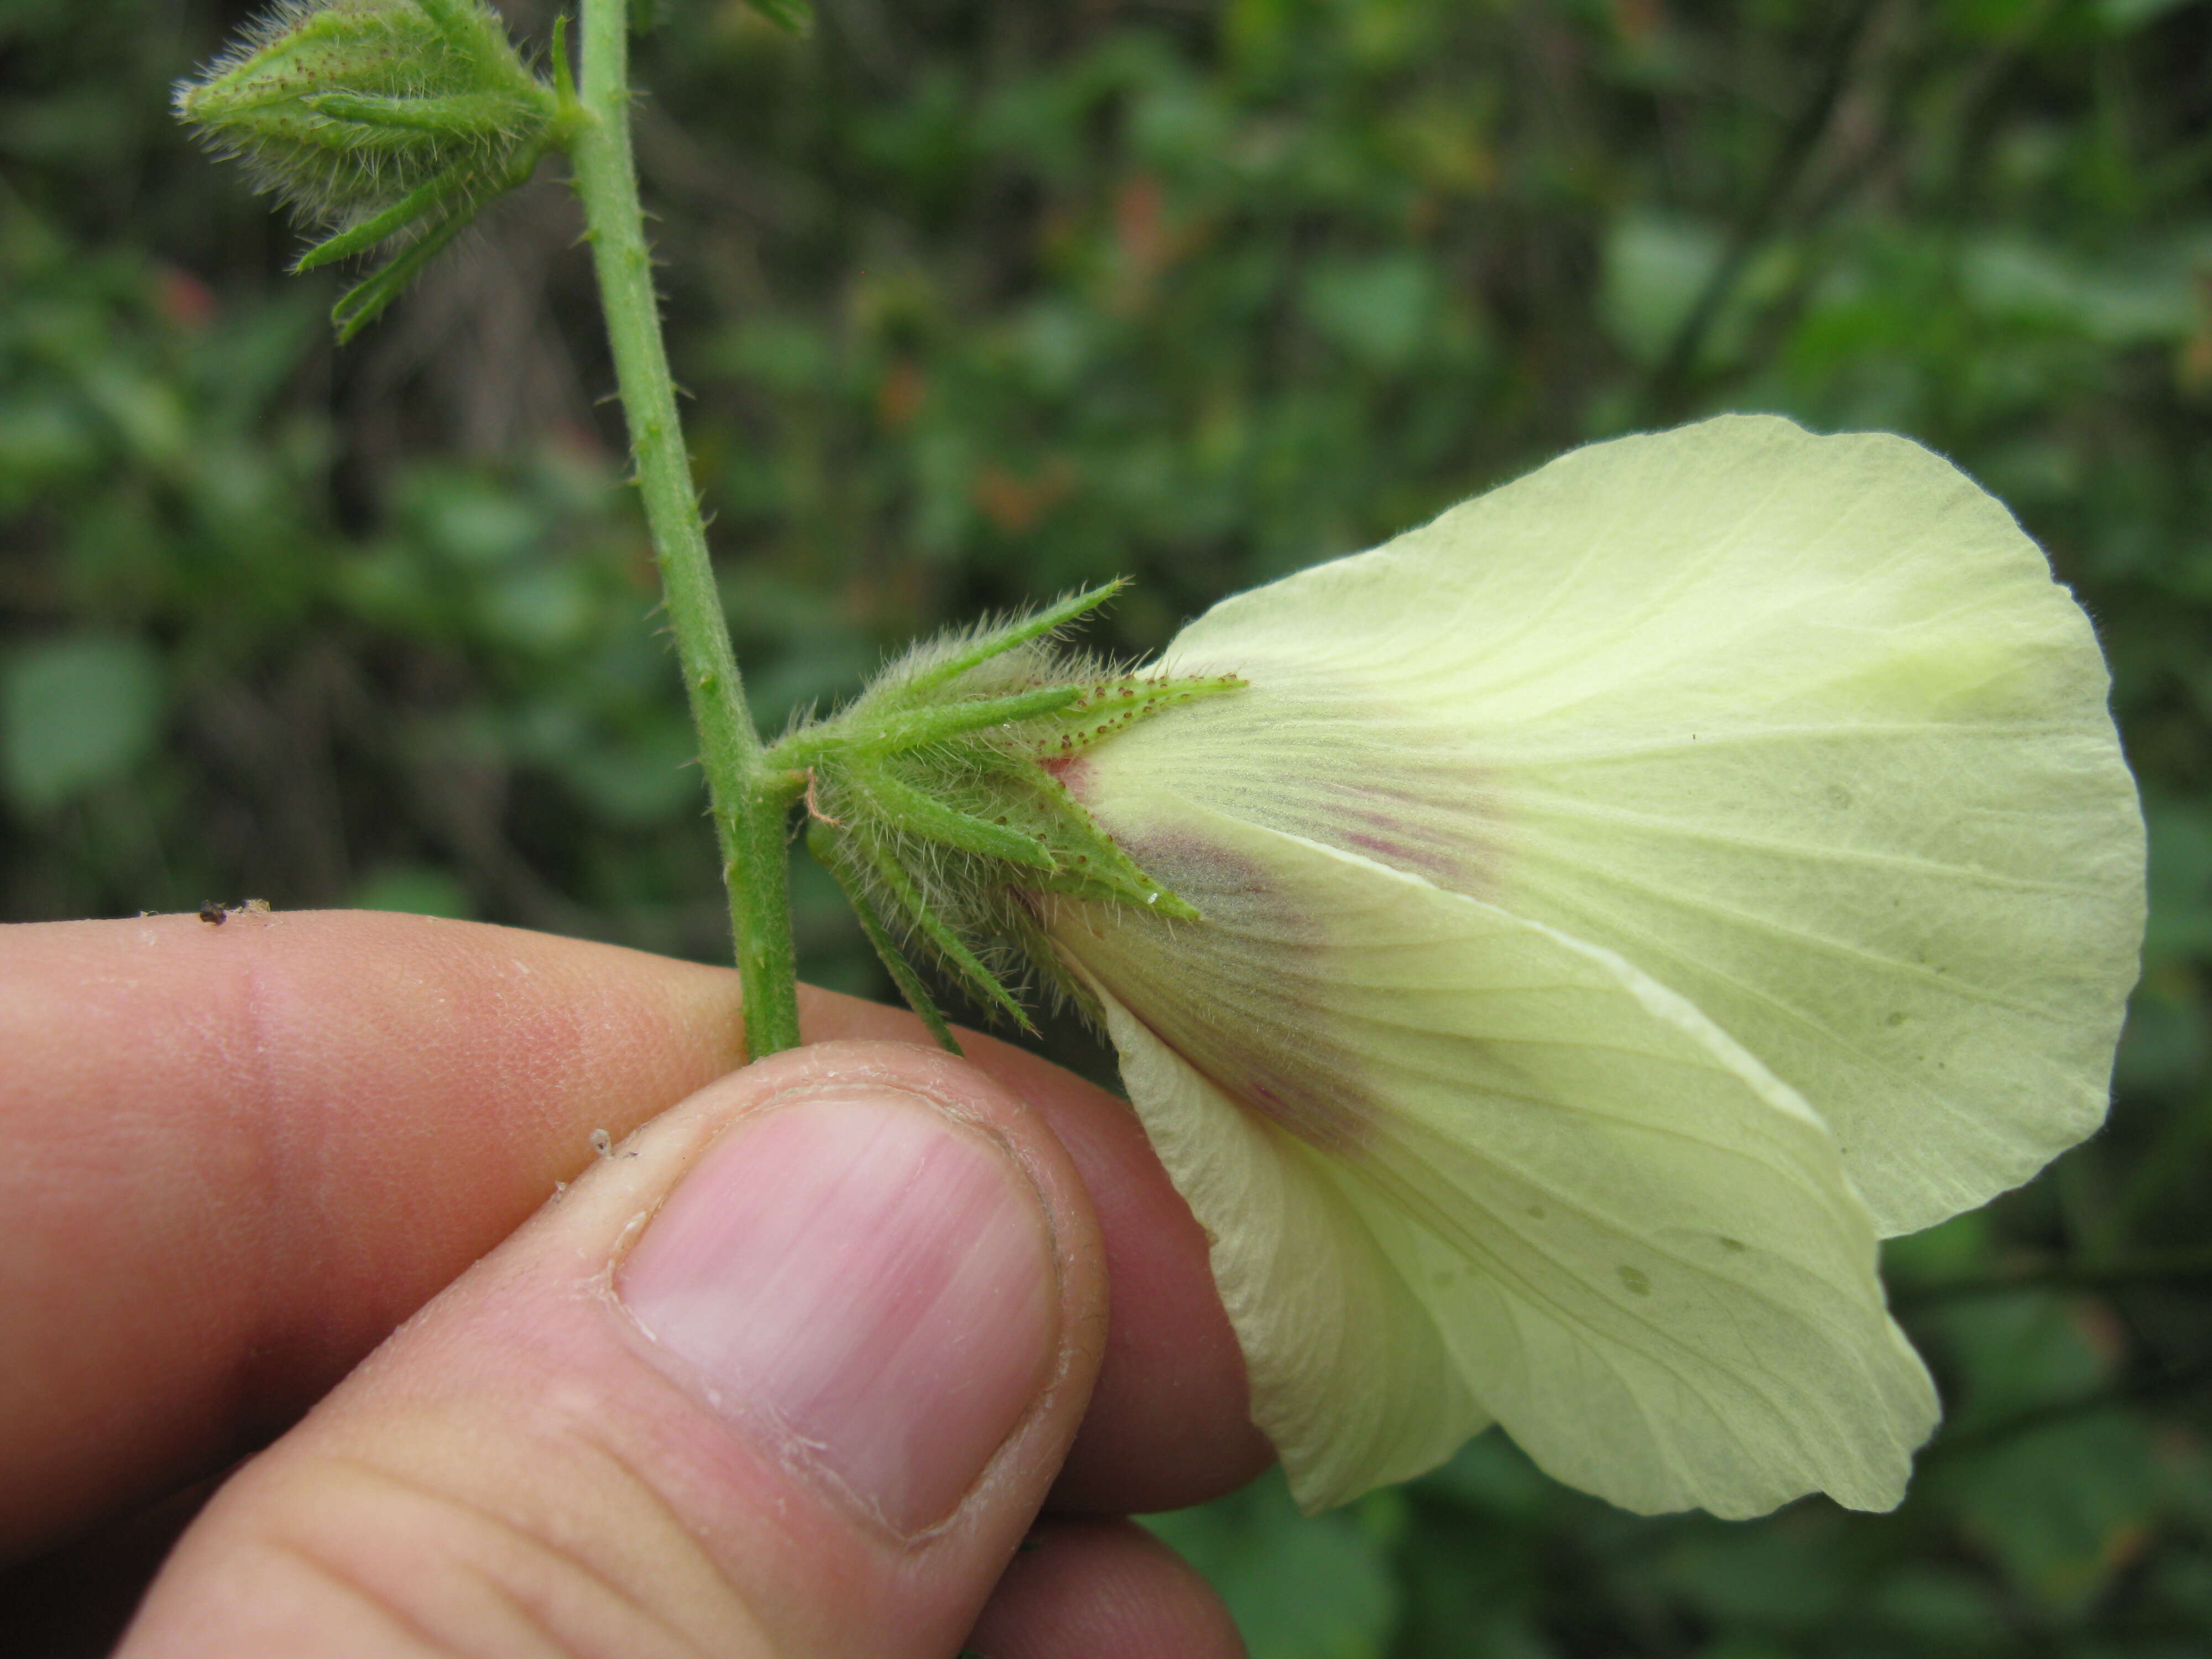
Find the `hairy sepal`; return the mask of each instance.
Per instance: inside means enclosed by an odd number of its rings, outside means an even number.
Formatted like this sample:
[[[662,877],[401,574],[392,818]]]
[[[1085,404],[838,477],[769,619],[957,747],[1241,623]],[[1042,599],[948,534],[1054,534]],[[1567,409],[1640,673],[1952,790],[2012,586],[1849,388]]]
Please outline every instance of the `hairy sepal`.
[[[1027,1027],[1021,1000],[1030,968],[1042,969],[1054,994],[1087,1000],[1044,941],[1037,915],[1048,893],[1178,920],[1195,920],[1198,912],[1134,861],[1066,788],[1060,775],[1088,750],[1140,722],[1243,685],[1235,675],[1181,677],[1129,673],[1057,645],[1054,635],[1121,590],[1118,581],[1076,594],[1034,613],[921,643],[890,665],[857,700],[829,719],[800,726],[774,748],[770,763],[805,775],[810,848],[851,896],[896,982],[942,1042],[950,1038],[902,951],[929,959],[986,1008]]]

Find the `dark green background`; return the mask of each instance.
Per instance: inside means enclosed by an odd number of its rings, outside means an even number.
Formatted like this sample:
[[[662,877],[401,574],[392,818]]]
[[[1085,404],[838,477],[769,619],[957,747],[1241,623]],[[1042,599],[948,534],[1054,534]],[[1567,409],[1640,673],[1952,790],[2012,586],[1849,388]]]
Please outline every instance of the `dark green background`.
[[[1950,1414],[1899,1513],[1854,1516],[1816,1499],[1756,1524],[1629,1517],[1552,1486],[1494,1435],[1435,1476],[1309,1523],[1273,1482],[1162,1525],[1227,1591],[1257,1656],[2200,1656],[2212,1650],[2212,1085],[2207,1070],[2212,837],[2212,9],[2167,0],[1886,0],[1875,5],[1443,0],[833,0],[810,38],[781,36],[733,0],[668,0],[669,23],[641,48],[641,157],[726,598],[764,723],[840,694],[911,634],[1121,572],[1141,584],[1097,634],[1117,650],[1149,650],[1218,595],[1379,539],[1583,440],[1723,409],[1778,410],[1818,428],[1898,429],[1942,450],[2010,502],[2098,620],[2152,824],[2154,917],[2110,1129],[2020,1194],[1892,1249],[1893,1291],[1942,1384]],[[242,900],[426,908],[720,958],[725,927],[686,728],[631,498],[572,205],[551,178],[501,206],[379,328],[341,354],[321,321],[339,279],[282,276],[300,240],[167,120],[167,85],[210,53],[242,13],[205,0],[0,0],[0,915],[40,920]],[[869,991],[876,975],[825,883],[799,870],[800,927],[811,976]],[[550,11],[527,0],[509,14],[536,40]]]

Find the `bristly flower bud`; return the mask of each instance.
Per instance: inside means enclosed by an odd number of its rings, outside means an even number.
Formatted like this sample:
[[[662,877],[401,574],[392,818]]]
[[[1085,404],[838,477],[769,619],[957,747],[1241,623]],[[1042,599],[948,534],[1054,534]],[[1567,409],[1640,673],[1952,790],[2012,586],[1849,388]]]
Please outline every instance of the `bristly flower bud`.
[[[179,85],[174,108],[215,149],[244,161],[258,188],[279,196],[301,222],[336,232],[300,260],[303,270],[367,251],[397,236],[412,239],[395,259],[344,297],[333,317],[345,338],[359,330],[492,198],[523,182],[558,133],[563,99],[531,73],[485,0],[282,0],[197,80]]]

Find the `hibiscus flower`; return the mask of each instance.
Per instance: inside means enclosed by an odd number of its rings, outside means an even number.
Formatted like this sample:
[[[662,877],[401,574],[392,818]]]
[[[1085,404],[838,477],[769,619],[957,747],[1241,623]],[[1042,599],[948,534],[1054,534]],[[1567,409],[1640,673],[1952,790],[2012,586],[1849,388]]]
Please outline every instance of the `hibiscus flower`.
[[[807,776],[812,842],[848,884],[904,990],[935,1020],[894,933],[1017,1018],[990,941],[1012,941],[1099,1017],[1146,1129],[1211,1240],[1212,1269],[1248,1362],[1254,1413],[1309,1509],[1428,1469],[1494,1422],[1556,1477],[1631,1510],[1754,1516],[1814,1490],[1865,1510],[1893,1507],[1939,1410],[1926,1370],[1886,1310],[1878,1240],[1936,1224],[2023,1181],[2099,1125],[2143,923],[2143,829],[2091,624],[2003,507],[1924,447],[1890,435],[1814,436],[1777,417],[1727,417],[1583,448],[1388,544],[1226,600],[1182,632],[1152,672],[1127,677],[1055,655],[1044,634],[1101,597],[913,653],[839,717],[778,747]]]
[[[1728,417],[1583,448],[1386,544],[1227,600],[1182,631],[1158,666],[1168,677],[1237,676],[1246,688],[1144,721],[1059,769],[1060,779],[1122,850],[1199,918],[1048,893],[1048,934],[1103,1012],[1133,1104],[1211,1239],[1213,1269],[1249,1363],[1254,1411],[1309,1508],[1431,1468],[1493,1420],[1554,1476],[1633,1510],[1756,1515],[1815,1489],[1859,1509],[1893,1507],[1938,1410],[1928,1375],[1885,1309],[1876,1241],[1941,1221],[2021,1182],[2099,1126],[2142,927],[2142,829],[2092,626],[2003,507],[1929,450],[1891,435],[1814,436],[1777,417]]]

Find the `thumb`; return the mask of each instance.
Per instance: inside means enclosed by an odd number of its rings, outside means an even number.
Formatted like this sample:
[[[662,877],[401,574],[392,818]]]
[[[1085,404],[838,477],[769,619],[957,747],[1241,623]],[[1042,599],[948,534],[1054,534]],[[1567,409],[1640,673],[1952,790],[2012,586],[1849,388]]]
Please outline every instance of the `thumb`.
[[[1106,1286],[1097,1227],[1071,1163],[1040,1121],[978,1070],[922,1048],[852,1042],[801,1049],[732,1075],[661,1116],[594,1167],[399,1331],[293,1432],[246,1467],[209,1505],[156,1582],[120,1650],[125,1655],[796,1655],[951,1654],[1023,1537],[1082,1417],[1103,1338]]]

